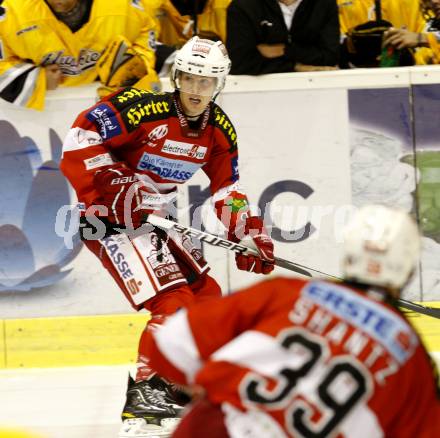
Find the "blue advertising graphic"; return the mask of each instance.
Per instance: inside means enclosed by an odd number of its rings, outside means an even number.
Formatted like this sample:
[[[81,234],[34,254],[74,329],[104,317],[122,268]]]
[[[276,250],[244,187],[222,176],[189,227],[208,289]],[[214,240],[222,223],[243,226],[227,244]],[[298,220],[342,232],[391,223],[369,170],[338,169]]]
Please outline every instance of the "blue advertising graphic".
[[[51,153],[51,159],[43,162],[40,149],[30,137],[21,137],[13,125],[5,120],[0,120],[0,127],[2,141],[0,169],[0,291],[25,291],[55,284],[69,273],[70,269],[62,270],[78,253],[81,247],[79,237],[75,236],[73,248],[69,249],[65,246],[63,238],[56,235],[54,226],[57,213],[61,206],[70,204],[70,194],[67,182],[59,169],[62,143],[56,133],[51,129],[49,133]]]

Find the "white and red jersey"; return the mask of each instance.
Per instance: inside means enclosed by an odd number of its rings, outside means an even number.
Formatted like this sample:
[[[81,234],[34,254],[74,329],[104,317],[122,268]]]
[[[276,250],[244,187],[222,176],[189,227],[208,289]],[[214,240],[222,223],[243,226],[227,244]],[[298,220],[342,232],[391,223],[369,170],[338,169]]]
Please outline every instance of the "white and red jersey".
[[[126,88],[108,96],[78,116],[65,139],[60,168],[75,189],[78,199],[87,208],[105,204],[94,185],[94,177],[97,171],[107,169],[116,163],[122,162],[136,173],[151,189],[151,193],[143,198],[145,209],[153,205],[155,213],[173,214],[177,186],[187,181],[201,168],[209,178],[213,204],[217,214],[225,226],[231,239],[250,213],[246,195],[239,188],[237,137],[233,125],[218,105],[211,103],[200,118],[198,125],[194,126],[184,118],[177,96],[171,93],[154,93],[134,88]],[[209,267],[203,257],[190,240],[175,236],[162,243],[161,257],[155,245],[158,238],[155,232],[133,238],[124,235],[110,236],[96,241],[84,239],[85,244],[100,260],[119,285],[132,305],[138,310],[158,293],[186,286],[190,277],[192,283],[208,272]],[[95,209],[90,215],[97,214]]]
[[[178,185],[186,182],[201,168],[210,180],[210,187],[219,218],[221,214],[221,209],[227,204],[232,213],[247,213],[248,205],[246,196],[238,186],[239,175],[238,170],[237,136],[234,127],[227,116],[218,105],[211,103],[203,115],[196,130],[191,128],[190,123],[184,117],[176,96],[171,93],[155,93],[133,88],[127,88],[105,98],[78,116],[68,134],[63,145],[63,156],[60,168],[75,189],[80,202],[85,203],[86,207],[100,204],[99,195],[93,184],[93,178],[96,171],[117,162],[122,162],[139,174],[144,181],[153,185],[156,193],[167,194],[173,193]]]
[[[392,304],[380,300],[384,297],[376,291],[360,291],[349,285],[318,281],[306,281],[280,278],[263,282],[226,298],[211,301],[209,306],[195,305],[169,318],[166,323],[143,339],[139,350],[150,357],[152,367],[161,375],[178,383],[202,385],[211,404],[220,405],[225,415],[225,424],[230,436],[259,438],[274,437],[361,437],[432,438],[440,436],[440,408],[434,369],[419,337],[405,318]]]

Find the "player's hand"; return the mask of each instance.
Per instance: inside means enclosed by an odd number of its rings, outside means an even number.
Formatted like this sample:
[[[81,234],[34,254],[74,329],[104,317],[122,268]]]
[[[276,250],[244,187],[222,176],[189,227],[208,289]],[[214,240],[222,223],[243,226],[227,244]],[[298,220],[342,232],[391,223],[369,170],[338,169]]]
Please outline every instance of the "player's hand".
[[[123,226],[130,228],[137,228],[142,225],[143,219],[153,210],[144,208],[142,204],[145,198],[159,196],[148,189],[139,179],[135,172],[122,163],[116,163],[103,170],[99,170],[94,177],[94,184],[95,188],[100,195],[102,204],[108,209],[108,219],[112,224]]]
[[[61,84],[63,80],[63,76],[61,71],[58,65],[57,64],[54,64],[44,67],[46,74],[46,89],[49,90],[54,90]]]
[[[261,55],[267,58],[275,58],[283,56],[285,52],[285,44],[259,44],[258,43],[257,48]]]
[[[385,32],[384,31],[383,47],[390,45],[398,49],[409,48],[413,48],[423,44],[423,34],[412,32],[404,28],[395,29],[397,28],[391,28]]]
[[[260,257],[250,255],[236,254],[236,264],[238,269],[256,273],[268,274],[274,270],[274,246],[271,239],[267,233],[262,220],[259,217],[253,216],[246,219],[244,234],[250,236],[257,247]]]

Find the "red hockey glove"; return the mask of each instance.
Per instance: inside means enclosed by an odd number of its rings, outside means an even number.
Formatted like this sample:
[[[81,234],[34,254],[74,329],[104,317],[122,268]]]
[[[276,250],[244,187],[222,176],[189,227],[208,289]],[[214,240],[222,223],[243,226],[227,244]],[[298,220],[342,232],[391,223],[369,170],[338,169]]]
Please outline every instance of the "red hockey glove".
[[[251,236],[260,254],[260,257],[250,255],[236,254],[236,264],[238,269],[256,273],[268,274],[274,270],[274,246],[271,239],[267,233],[262,220],[256,216],[251,217],[247,217],[245,225],[244,234]]]
[[[108,220],[114,224],[131,228],[137,228],[142,225],[142,219],[152,210],[140,209],[139,207],[142,202],[143,196],[150,192],[144,187],[133,170],[130,169],[122,163],[116,163],[109,168],[96,172],[94,179],[94,184],[95,188],[100,195],[102,204],[108,209]]]

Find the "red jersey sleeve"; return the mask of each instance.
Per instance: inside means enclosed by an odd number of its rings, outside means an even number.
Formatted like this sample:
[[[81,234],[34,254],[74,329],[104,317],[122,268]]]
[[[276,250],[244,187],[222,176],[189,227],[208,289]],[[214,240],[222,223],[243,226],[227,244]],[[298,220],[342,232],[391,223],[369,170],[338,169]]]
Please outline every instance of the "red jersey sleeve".
[[[224,225],[227,230],[227,238],[236,241],[241,240],[235,237],[238,233],[237,230],[243,229],[246,218],[250,216],[249,207],[249,203],[246,194],[240,186],[239,179],[237,137],[235,129],[228,117],[217,105],[214,105],[214,123],[215,127],[214,136],[214,148],[209,161],[203,168],[210,180],[210,189],[213,196],[212,200],[217,216]]]
[[[409,438],[413,437],[424,438],[440,437],[440,405],[438,385],[435,379],[438,374],[435,366],[421,343],[417,349],[401,371],[394,379],[393,385],[389,385],[389,391],[399,396],[395,398],[395,403],[391,406],[385,404],[376,410],[382,413],[381,417],[389,422],[384,429],[389,431],[389,436],[395,436],[401,438]]]
[[[119,114],[110,102],[104,100],[79,114],[68,133],[63,144],[63,153],[60,168],[75,190],[79,201],[83,202],[88,206],[96,203],[99,196],[93,185],[93,176],[99,168],[110,165],[115,162],[111,152],[113,147],[123,143],[127,135]]]
[[[210,180],[210,186],[211,194],[214,194],[224,187],[230,186],[239,180],[238,159],[237,137],[235,129],[226,114],[215,104],[213,108],[214,118],[214,146],[209,161],[202,168]]]

